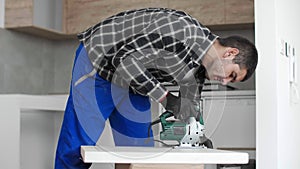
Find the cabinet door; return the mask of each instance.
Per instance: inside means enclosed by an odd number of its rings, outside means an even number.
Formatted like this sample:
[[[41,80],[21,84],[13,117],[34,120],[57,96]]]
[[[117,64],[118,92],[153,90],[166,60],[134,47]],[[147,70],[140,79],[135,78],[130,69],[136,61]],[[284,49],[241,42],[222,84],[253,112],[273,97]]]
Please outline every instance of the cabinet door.
[[[215,148],[251,148],[255,148],[255,100],[254,96],[252,97],[239,97],[237,96],[235,97],[206,98],[204,98],[204,118],[206,130],[206,136],[210,138],[213,142]]]
[[[11,28],[23,26],[31,26],[33,22],[33,1],[31,0],[21,0],[23,1],[17,0],[9,0],[5,1],[5,27],[7,28]]]
[[[92,0],[88,1],[84,0],[66,0],[65,15],[66,28],[66,32],[71,34],[80,32],[97,23],[106,18],[126,10],[142,8],[149,7],[167,7],[168,1],[164,0],[147,0],[149,1],[141,0],[126,0],[128,1],[120,0],[100,0],[102,1],[96,0]]]
[[[185,11],[197,19],[203,24],[207,26],[212,26],[214,27],[235,25],[244,24],[254,24],[254,0],[246,0],[242,1],[238,0],[172,0],[126,0],[128,1],[120,0],[115,0],[111,1],[107,0],[88,0],[90,1],[82,0],[65,0],[64,14],[65,30],[68,34],[72,34],[80,32],[89,27],[108,17],[117,13],[125,10],[149,7],[163,7],[176,9]]]

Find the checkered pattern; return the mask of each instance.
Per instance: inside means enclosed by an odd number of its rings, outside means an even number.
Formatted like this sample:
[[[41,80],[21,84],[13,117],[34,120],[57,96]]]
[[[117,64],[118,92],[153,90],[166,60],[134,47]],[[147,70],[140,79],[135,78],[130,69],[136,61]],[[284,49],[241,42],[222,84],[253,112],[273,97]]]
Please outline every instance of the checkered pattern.
[[[83,32],[78,35],[79,40],[83,43],[88,53],[90,60],[100,76],[107,80],[124,87],[129,87],[140,94],[149,96],[156,101],[160,101],[166,95],[167,91],[165,87],[160,83],[164,82],[170,82],[180,86],[181,96],[189,98],[193,100],[200,98],[200,94],[201,84],[204,82],[203,75],[199,79],[199,75],[204,73],[204,69],[201,66],[201,59],[217,37],[213,34],[196,20],[184,12],[170,9],[160,8],[145,8],[147,9],[132,10],[123,12],[108,18]],[[193,78],[187,78],[191,73]]]

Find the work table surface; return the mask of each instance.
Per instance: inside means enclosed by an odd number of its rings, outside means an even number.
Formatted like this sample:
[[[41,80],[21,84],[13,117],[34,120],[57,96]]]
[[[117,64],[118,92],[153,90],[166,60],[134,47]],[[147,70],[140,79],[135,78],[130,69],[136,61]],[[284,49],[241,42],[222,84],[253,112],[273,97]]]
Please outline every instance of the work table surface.
[[[212,149],[198,148],[176,148],[154,147],[115,147],[93,146],[81,146],[81,153],[82,157],[85,162],[98,163],[130,163],[167,164],[243,164],[248,163],[248,154],[246,153],[228,151]]]

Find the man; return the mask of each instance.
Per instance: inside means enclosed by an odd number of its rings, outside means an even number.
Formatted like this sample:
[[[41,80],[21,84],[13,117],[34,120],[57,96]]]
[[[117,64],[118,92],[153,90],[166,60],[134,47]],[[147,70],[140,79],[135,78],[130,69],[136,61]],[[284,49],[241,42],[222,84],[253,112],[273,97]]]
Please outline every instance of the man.
[[[56,169],[65,168],[87,168],[91,165],[83,163],[80,156],[80,145],[95,145],[104,128],[105,122],[109,118],[112,129],[114,139],[116,146],[154,146],[153,142],[144,142],[148,135],[148,127],[151,121],[150,103],[149,99],[162,104],[166,110],[173,112],[177,119],[184,120],[190,116],[198,116],[198,109],[202,86],[205,79],[219,80],[222,84],[247,80],[254,72],[257,62],[257,52],[255,46],[245,39],[240,37],[234,36],[226,38],[220,38],[213,34],[196,20],[184,12],[170,9],[156,8],[149,8],[122,12],[107,19],[79,34],[80,45],[76,53],[73,70],[70,94],[67,104],[56,154]],[[180,96],[176,97],[167,91],[162,82],[167,82],[180,86]]]

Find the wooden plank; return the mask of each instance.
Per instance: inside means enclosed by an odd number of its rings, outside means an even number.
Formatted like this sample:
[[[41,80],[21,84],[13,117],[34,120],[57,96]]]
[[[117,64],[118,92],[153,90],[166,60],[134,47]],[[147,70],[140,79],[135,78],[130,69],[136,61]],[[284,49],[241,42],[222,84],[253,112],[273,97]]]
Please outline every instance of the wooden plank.
[[[6,0],[5,3],[5,27],[8,28],[14,27],[29,26],[33,24],[33,0]]]

